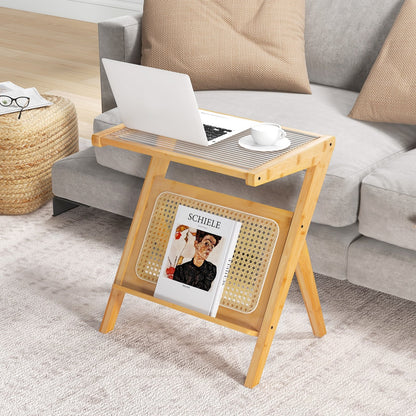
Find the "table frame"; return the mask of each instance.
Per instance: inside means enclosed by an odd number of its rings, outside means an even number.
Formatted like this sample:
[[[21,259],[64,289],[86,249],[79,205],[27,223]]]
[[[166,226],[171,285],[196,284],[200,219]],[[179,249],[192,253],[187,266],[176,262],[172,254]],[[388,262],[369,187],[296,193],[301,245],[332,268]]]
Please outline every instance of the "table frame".
[[[312,136],[311,141],[285,153],[266,163],[253,169],[245,169],[180,153],[175,151],[175,140],[164,138],[172,145],[162,147],[154,146],[121,138],[116,134],[126,128],[122,124],[93,135],[92,140],[94,147],[112,146],[152,156],[114,282],[100,328],[100,332],[107,333],[114,328],[125,294],[131,294],[257,337],[256,343],[244,385],[251,389],[259,383],[289,289],[294,273],[296,275],[314,335],[318,337],[325,335],[326,330],[312,267],[306,242],[306,236],[335,144],[335,138],[331,136],[323,136],[306,133]],[[270,288],[266,298],[262,300],[264,308],[258,328],[237,324],[225,313],[214,318],[153,297],[151,290],[134,288],[124,283],[135,260],[134,251],[139,233],[143,232],[145,213],[159,190],[170,189],[179,184],[192,196],[197,195],[206,197],[207,201],[221,199],[220,204],[231,208],[241,203],[240,199],[172,181],[165,178],[170,162],[192,166],[243,179],[248,186],[256,186],[305,170],[305,174],[295,209],[289,218],[285,241],[278,256],[273,260],[270,270]],[[273,217],[273,208],[247,201],[253,213]],[[284,129],[293,132],[304,133],[298,130]]]

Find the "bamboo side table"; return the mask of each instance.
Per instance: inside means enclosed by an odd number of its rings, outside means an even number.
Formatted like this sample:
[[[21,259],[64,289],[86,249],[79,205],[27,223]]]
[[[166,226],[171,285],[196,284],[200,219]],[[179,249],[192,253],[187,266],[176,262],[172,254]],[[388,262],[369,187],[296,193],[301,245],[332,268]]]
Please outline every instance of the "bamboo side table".
[[[125,294],[131,294],[257,337],[257,341],[245,381],[245,386],[251,388],[259,383],[293,276],[297,277],[314,335],[321,338],[326,331],[313,272],[305,239],[335,144],[335,138],[284,128],[291,143],[289,149],[268,153],[254,152],[241,148],[238,144],[238,136],[206,148],[163,137],[132,130],[120,125],[91,136],[94,146],[100,147],[109,145],[152,156],[149,166],[102,322],[100,332],[107,333],[113,329]],[[224,296],[216,317],[211,317],[154,297],[155,282],[140,278],[138,264],[145,242],[147,226],[152,220],[153,209],[159,202],[159,197],[166,194],[183,195],[184,200],[192,199],[217,206],[226,207],[234,213],[242,209],[249,216],[265,218],[278,224],[279,230],[278,237],[265,272],[254,279],[262,284],[253,307],[250,311],[227,307]],[[165,178],[170,162],[174,162],[243,179],[248,186],[258,186],[302,170],[306,170],[296,206],[292,212],[173,181]],[[231,269],[227,279],[233,278]],[[154,259],[152,264],[158,265],[158,261]]]

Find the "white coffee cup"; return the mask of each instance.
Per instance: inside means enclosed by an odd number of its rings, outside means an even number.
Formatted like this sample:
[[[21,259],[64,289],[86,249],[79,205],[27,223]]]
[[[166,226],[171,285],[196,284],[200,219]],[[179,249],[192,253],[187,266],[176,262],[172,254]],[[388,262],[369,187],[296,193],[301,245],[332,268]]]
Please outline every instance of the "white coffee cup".
[[[251,128],[251,135],[256,145],[261,146],[271,146],[281,139],[285,137],[285,133],[281,126],[275,123],[259,123]]]

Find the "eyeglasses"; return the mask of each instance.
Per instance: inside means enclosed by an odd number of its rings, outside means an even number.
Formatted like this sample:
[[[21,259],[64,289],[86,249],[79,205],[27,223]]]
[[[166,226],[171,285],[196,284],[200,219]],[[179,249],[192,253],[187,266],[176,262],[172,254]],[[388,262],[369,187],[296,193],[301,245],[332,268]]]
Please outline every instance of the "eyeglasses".
[[[213,250],[213,249],[215,246],[212,242],[208,240],[201,241],[202,245],[203,244],[206,249]]]
[[[20,120],[23,109],[27,107],[28,106],[30,102],[30,98],[24,96],[13,98],[9,96],[5,95],[0,95],[0,104],[5,107],[11,106],[15,101],[16,105],[20,108],[18,119]]]

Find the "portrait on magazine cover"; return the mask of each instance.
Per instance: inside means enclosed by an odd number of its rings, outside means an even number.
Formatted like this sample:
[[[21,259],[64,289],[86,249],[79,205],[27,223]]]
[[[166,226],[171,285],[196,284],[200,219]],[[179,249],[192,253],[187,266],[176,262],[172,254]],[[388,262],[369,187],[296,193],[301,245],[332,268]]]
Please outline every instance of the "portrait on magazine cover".
[[[172,246],[169,256],[169,266],[166,270],[167,277],[190,286],[207,291],[209,291],[213,282],[217,275],[216,252],[220,250],[219,244],[222,237],[207,231],[196,229],[192,229],[185,225],[179,225],[175,231],[175,242]]]

